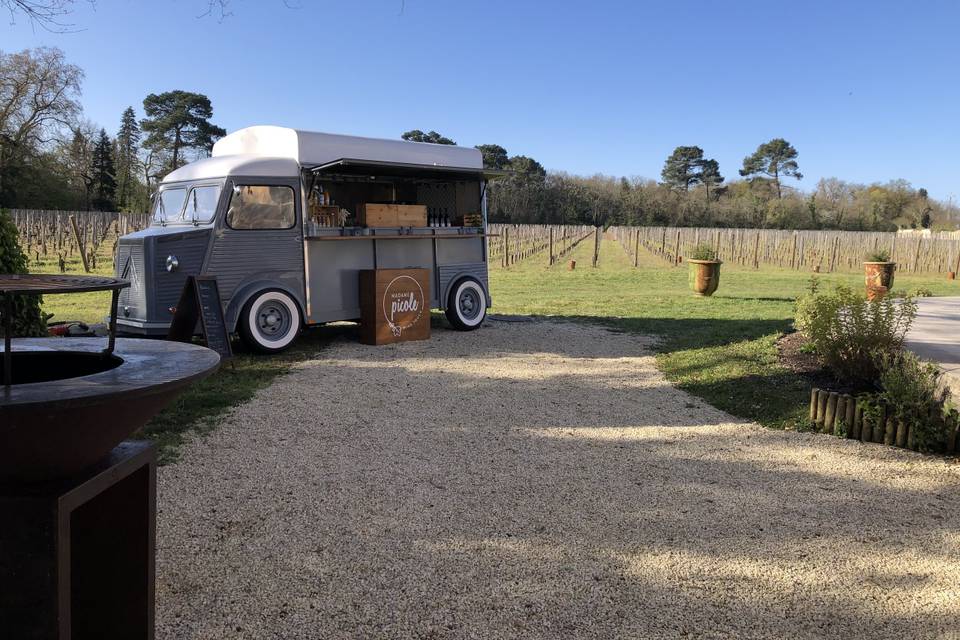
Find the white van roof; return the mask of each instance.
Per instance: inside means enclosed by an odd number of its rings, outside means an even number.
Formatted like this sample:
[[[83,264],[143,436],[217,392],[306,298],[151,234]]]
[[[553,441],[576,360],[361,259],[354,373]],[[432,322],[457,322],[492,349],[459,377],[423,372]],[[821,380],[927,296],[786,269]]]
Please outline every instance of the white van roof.
[[[296,177],[299,172],[298,162],[289,158],[275,157],[266,157],[247,154],[237,155],[204,158],[187,164],[166,175],[162,182],[167,183],[182,181],[193,181],[234,176]]]
[[[213,157],[243,154],[293,159],[306,169],[345,159],[414,165],[471,169],[483,169],[482,153],[475,148],[415,142],[393,139],[383,139],[314,132],[274,126],[252,126],[235,131],[216,142],[213,148]]]

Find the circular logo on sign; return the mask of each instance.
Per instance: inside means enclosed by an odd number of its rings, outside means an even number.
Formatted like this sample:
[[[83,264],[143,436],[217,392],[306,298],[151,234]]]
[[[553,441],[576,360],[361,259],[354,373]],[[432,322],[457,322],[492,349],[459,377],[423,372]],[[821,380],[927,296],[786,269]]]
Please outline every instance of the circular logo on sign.
[[[416,279],[407,275],[400,275],[389,282],[384,291],[382,302],[383,315],[394,336],[400,336],[402,331],[415,325],[421,317],[426,303],[422,288]]]

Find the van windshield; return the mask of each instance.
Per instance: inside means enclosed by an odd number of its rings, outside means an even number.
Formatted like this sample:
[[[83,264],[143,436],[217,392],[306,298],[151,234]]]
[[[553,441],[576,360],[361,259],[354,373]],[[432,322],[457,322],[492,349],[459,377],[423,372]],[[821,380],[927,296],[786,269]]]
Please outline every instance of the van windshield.
[[[204,223],[209,222],[214,216],[219,199],[221,189],[220,185],[205,185],[192,188],[188,197],[185,210],[183,216],[183,220],[187,222]]]
[[[153,218],[155,221],[163,224],[180,222],[182,218],[182,212],[186,196],[186,188],[170,188],[161,190],[156,200]]]

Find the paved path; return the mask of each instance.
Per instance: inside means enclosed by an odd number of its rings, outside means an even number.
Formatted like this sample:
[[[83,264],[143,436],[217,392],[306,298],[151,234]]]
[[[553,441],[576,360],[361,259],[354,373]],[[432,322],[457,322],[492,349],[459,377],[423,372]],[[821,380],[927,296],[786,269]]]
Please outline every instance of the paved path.
[[[960,466],[944,459],[822,435],[780,432],[741,422],[673,388],[662,379],[642,337],[574,324],[495,322],[472,334],[438,330],[430,341],[381,347],[339,341],[235,410],[214,433],[187,446],[182,461],[159,470],[158,637],[162,639],[331,638],[948,638],[960,628]]]
[[[922,358],[939,363],[945,374],[944,379],[951,389],[954,398],[960,399],[960,297],[929,297],[918,299],[918,315],[907,337],[907,347]]]

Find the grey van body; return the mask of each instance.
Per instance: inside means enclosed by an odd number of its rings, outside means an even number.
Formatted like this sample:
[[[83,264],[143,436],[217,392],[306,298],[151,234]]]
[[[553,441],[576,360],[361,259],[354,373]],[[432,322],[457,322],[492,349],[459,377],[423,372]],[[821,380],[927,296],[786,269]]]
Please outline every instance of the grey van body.
[[[173,172],[161,183],[160,190],[215,185],[221,189],[214,213],[209,221],[182,220],[172,224],[155,221],[149,228],[119,238],[115,274],[132,282],[121,294],[117,313],[119,330],[129,334],[166,335],[187,276],[194,275],[216,276],[228,331],[236,331],[241,310],[257,294],[270,290],[283,291],[297,303],[302,326],[360,318],[359,270],[378,268],[422,268],[430,270],[432,308],[446,308],[452,286],[465,278],[475,279],[483,288],[487,308],[490,304],[487,270],[485,175],[471,156],[469,167],[408,163],[400,148],[401,158],[352,158],[351,170],[343,159],[303,162],[303,143],[288,156],[261,155],[248,149],[251,132],[261,136],[260,144],[276,154],[276,132],[290,132],[276,127],[252,127],[229,135],[220,142],[245,136],[247,147],[239,154],[227,143],[227,152],[199,161]],[[376,171],[384,175],[400,172],[414,180],[421,174],[439,180],[452,175],[482,210],[483,227],[397,228],[317,227],[310,222],[304,223],[305,204],[313,175],[330,176],[332,172]],[[288,229],[233,229],[226,220],[232,194],[238,185],[289,186],[294,192],[295,223]],[[370,142],[371,155],[396,155],[395,142],[296,132],[300,137],[311,136],[312,152],[321,146],[336,156],[345,150],[321,143],[347,140],[354,146],[347,151],[357,155],[356,140]],[[380,142],[387,143],[387,154],[377,154]],[[402,142],[406,145],[434,147],[441,146]]]

